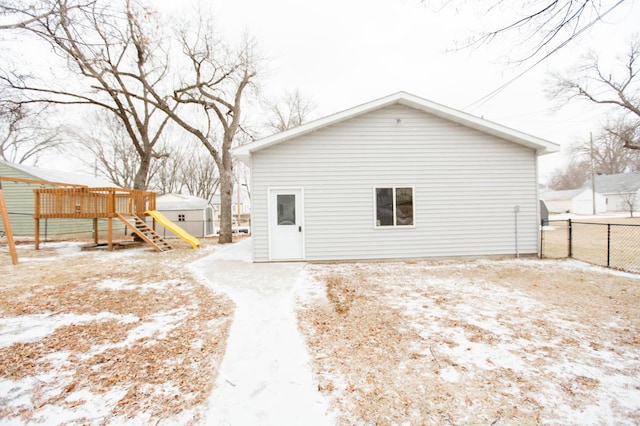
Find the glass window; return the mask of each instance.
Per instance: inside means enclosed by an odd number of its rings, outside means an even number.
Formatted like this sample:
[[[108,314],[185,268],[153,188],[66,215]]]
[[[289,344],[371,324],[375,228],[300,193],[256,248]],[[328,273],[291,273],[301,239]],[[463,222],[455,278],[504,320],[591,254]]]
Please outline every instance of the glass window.
[[[393,226],[393,188],[376,188],[376,226]]]
[[[396,225],[413,225],[413,188],[396,188],[395,190],[396,198],[395,196],[396,203],[396,207],[395,211],[396,215]]]
[[[295,194],[277,194],[277,225],[296,225],[295,198]]]
[[[413,191],[413,187],[390,187],[388,188],[376,188],[375,191],[376,226],[384,227],[387,226],[410,226],[414,225],[414,214]]]

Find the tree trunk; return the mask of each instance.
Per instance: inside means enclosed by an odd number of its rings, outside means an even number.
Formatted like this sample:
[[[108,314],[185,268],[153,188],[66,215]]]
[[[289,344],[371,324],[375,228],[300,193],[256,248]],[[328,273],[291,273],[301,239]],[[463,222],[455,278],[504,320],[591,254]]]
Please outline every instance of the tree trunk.
[[[151,160],[150,155],[144,155],[146,156],[141,156],[140,160],[140,164],[135,176],[134,181],[134,189],[139,190],[147,190],[147,183],[149,171],[150,170]]]
[[[218,243],[223,244],[232,242],[232,207],[233,185],[233,175],[232,164],[230,159],[230,155],[223,155],[223,166],[220,170],[220,200],[221,204],[220,211],[220,227]]]

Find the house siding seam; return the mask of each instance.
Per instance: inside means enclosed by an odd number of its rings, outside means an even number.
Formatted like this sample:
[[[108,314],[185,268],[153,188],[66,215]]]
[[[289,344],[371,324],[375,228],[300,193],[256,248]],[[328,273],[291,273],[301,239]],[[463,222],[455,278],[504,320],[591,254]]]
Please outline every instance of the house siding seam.
[[[512,254],[516,252],[514,206],[519,205],[518,249],[520,254],[535,254],[538,248],[538,217],[536,171],[536,154],[534,150],[461,126],[402,105],[392,105],[254,153],[252,157],[253,225],[254,261],[268,261],[267,187],[303,187],[305,194],[305,245],[306,260],[460,256]],[[410,186],[414,188],[415,227],[383,229],[373,227],[374,203],[371,195],[373,188],[384,186]]]

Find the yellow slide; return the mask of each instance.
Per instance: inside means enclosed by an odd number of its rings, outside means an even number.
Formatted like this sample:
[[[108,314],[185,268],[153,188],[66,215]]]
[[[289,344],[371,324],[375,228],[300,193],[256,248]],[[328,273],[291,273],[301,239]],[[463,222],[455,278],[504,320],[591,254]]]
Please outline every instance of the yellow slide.
[[[155,210],[149,210],[144,213],[152,217],[160,224],[166,229],[170,231],[183,240],[191,244],[194,249],[200,247],[200,243],[199,240],[188,233],[182,228],[167,218],[161,213]]]

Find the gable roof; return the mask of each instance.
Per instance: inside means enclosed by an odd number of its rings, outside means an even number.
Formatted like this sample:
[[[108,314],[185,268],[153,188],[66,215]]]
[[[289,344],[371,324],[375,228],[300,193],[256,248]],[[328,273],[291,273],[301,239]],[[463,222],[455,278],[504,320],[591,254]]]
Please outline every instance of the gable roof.
[[[541,155],[559,151],[560,147],[556,144],[481,118],[404,92],[397,93],[363,104],[296,127],[236,148],[231,152],[234,156],[244,161],[248,160],[252,153],[280,143],[321,129],[381,108],[396,104],[404,105],[447,120],[536,150],[537,154]]]
[[[565,190],[553,191],[545,191],[540,193],[540,198],[546,201],[570,200],[588,190],[585,188],[580,188],[578,189]]]
[[[180,194],[169,194],[164,194],[156,198],[156,208],[159,210],[166,210],[170,211],[179,210],[203,210],[210,204],[207,200],[198,197]]]
[[[640,173],[636,172],[637,173],[626,173],[610,175],[601,175],[595,176],[595,186],[597,191],[601,193],[622,193],[635,192],[640,189]],[[589,186],[591,185],[590,181],[584,186]]]
[[[0,164],[4,165],[27,174],[38,180],[49,182],[55,182],[78,185],[83,185],[96,188],[115,188],[117,186],[110,182],[101,178],[86,174],[68,172],[64,171],[54,170],[25,165],[21,164],[11,163],[0,159]]]

